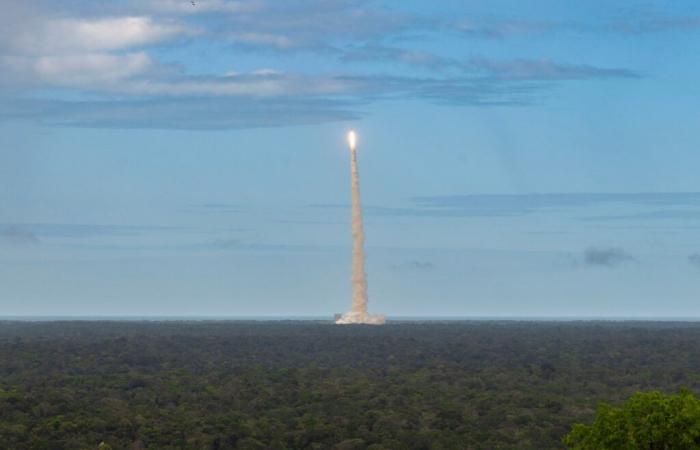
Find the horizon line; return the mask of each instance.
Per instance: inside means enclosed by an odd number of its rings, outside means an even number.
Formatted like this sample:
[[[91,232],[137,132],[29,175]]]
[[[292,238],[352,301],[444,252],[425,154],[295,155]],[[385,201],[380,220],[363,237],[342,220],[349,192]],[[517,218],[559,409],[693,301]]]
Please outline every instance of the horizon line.
[[[50,314],[34,315],[0,315],[0,322],[17,321],[93,321],[327,321],[333,321],[333,315],[220,315],[212,314],[190,315],[180,314],[176,315],[138,314],[106,314],[54,315]],[[700,321],[700,316],[643,315],[635,316],[609,315],[387,315],[387,320],[392,321],[533,321],[628,321],[657,321],[696,322]]]

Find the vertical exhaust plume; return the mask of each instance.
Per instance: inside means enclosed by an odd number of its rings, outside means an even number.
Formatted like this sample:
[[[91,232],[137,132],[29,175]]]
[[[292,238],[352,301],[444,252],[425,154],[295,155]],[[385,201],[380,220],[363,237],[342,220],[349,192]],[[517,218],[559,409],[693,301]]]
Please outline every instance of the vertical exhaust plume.
[[[354,131],[350,131],[348,135],[348,140],[351,156],[351,181],[352,203],[352,211],[351,215],[353,244],[352,251],[352,312],[367,314],[367,285],[365,267],[364,240],[365,242],[359,183],[359,175],[357,163],[356,142],[356,136]]]
[[[353,244],[352,249],[352,273],[351,277],[352,287],[352,297],[351,310],[336,320],[336,324],[350,324],[354,323],[375,324],[385,324],[385,317],[381,315],[369,315],[367,308],[368,297],[365,264],[364,243],[365,239],[360,195],[359,176],[356,147],[357,139],[355,132],[351,130],[348,134],[348,142],[351,158],[351,183],[352,205],[351,219]]]

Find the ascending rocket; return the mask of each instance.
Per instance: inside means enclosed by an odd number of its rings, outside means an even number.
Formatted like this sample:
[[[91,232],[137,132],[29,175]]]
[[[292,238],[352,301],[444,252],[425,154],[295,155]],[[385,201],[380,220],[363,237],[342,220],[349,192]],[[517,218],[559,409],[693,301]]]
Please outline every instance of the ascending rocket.
[[[351,155],[351,186],[352,202],[351,217],[353,242],[352,247],[352,272],[351,276],[352,292],[351,310],[340,317],[335,323],[342,324],[385,324],[385,317],[381,315],[372,315],[368,313],[367,306],[368,301],[364,246],[365,237],[364,233],[359,183],[359,174],[356,149],[357,137],[355,131],[350,131],[347,137]]]

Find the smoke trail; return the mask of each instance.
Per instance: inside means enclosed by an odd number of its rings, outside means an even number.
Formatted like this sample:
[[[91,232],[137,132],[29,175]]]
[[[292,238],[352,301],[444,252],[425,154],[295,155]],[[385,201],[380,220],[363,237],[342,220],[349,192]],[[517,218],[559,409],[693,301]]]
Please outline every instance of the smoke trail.
[[[352,258],[352,274],[351,278],[352,284],[352,311],[358,313],[367,314],[367,303],[368,299],[367,290],[367,283],[365,269],[365,264],[364,243],[365,239],[360,195],[359,180],[359,173],[358,169],[355,145],[351,145],[351,179],[352,201],[352,235],[353,239]]]
[[[352,287],[352,303],[350,311],[337,317],[336,324],[370,324],[377,325],[384,324],[386,320],[385,316],[369,314],[367,310],[367,304],[368,300],[365,267],[364,243],[365,239],[360,197],[359,178],[356,149],[356,138],[355,133],[351,131],[348,135],[349,146],[351,153],[351,175],[352,209],[351,217],[353,242],[352,255],[352,273],[351,277]]]

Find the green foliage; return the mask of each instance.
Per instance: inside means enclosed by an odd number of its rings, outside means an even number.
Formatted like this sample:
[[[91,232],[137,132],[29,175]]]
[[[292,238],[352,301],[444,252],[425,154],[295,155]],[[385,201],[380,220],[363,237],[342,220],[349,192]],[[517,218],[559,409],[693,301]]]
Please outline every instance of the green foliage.
[[[566,445],[575,450],[687,450],[700,449],[700,401],[689,391],[682,389],[678,395],[666,396],[659,392],[636,393],[620,407],[615,407],[605,404],[599,406],[596,417],[592,425],[575,424],[570,434],[563,439]]]
[[[333,450],[366,450],[367,446],[364,440],[357,438],[353,439],[349,439],[339,443],[333,447]]]
[[[28,323],[0,321],[0,449],[94,450],[103,442],[114,449],[203,450],[261,449],[277,450],[355,448],[371,450],[431,450],[562,449],[562,438],[576,422],[591,423],[597,402],[604,401],[616,404],[640,390],[678,391],[681,385],[700,393],[700,325],[691,323],[544,323],[510,322],[395,323],[380,327],[342,327],[320,322],[60,322]]]

